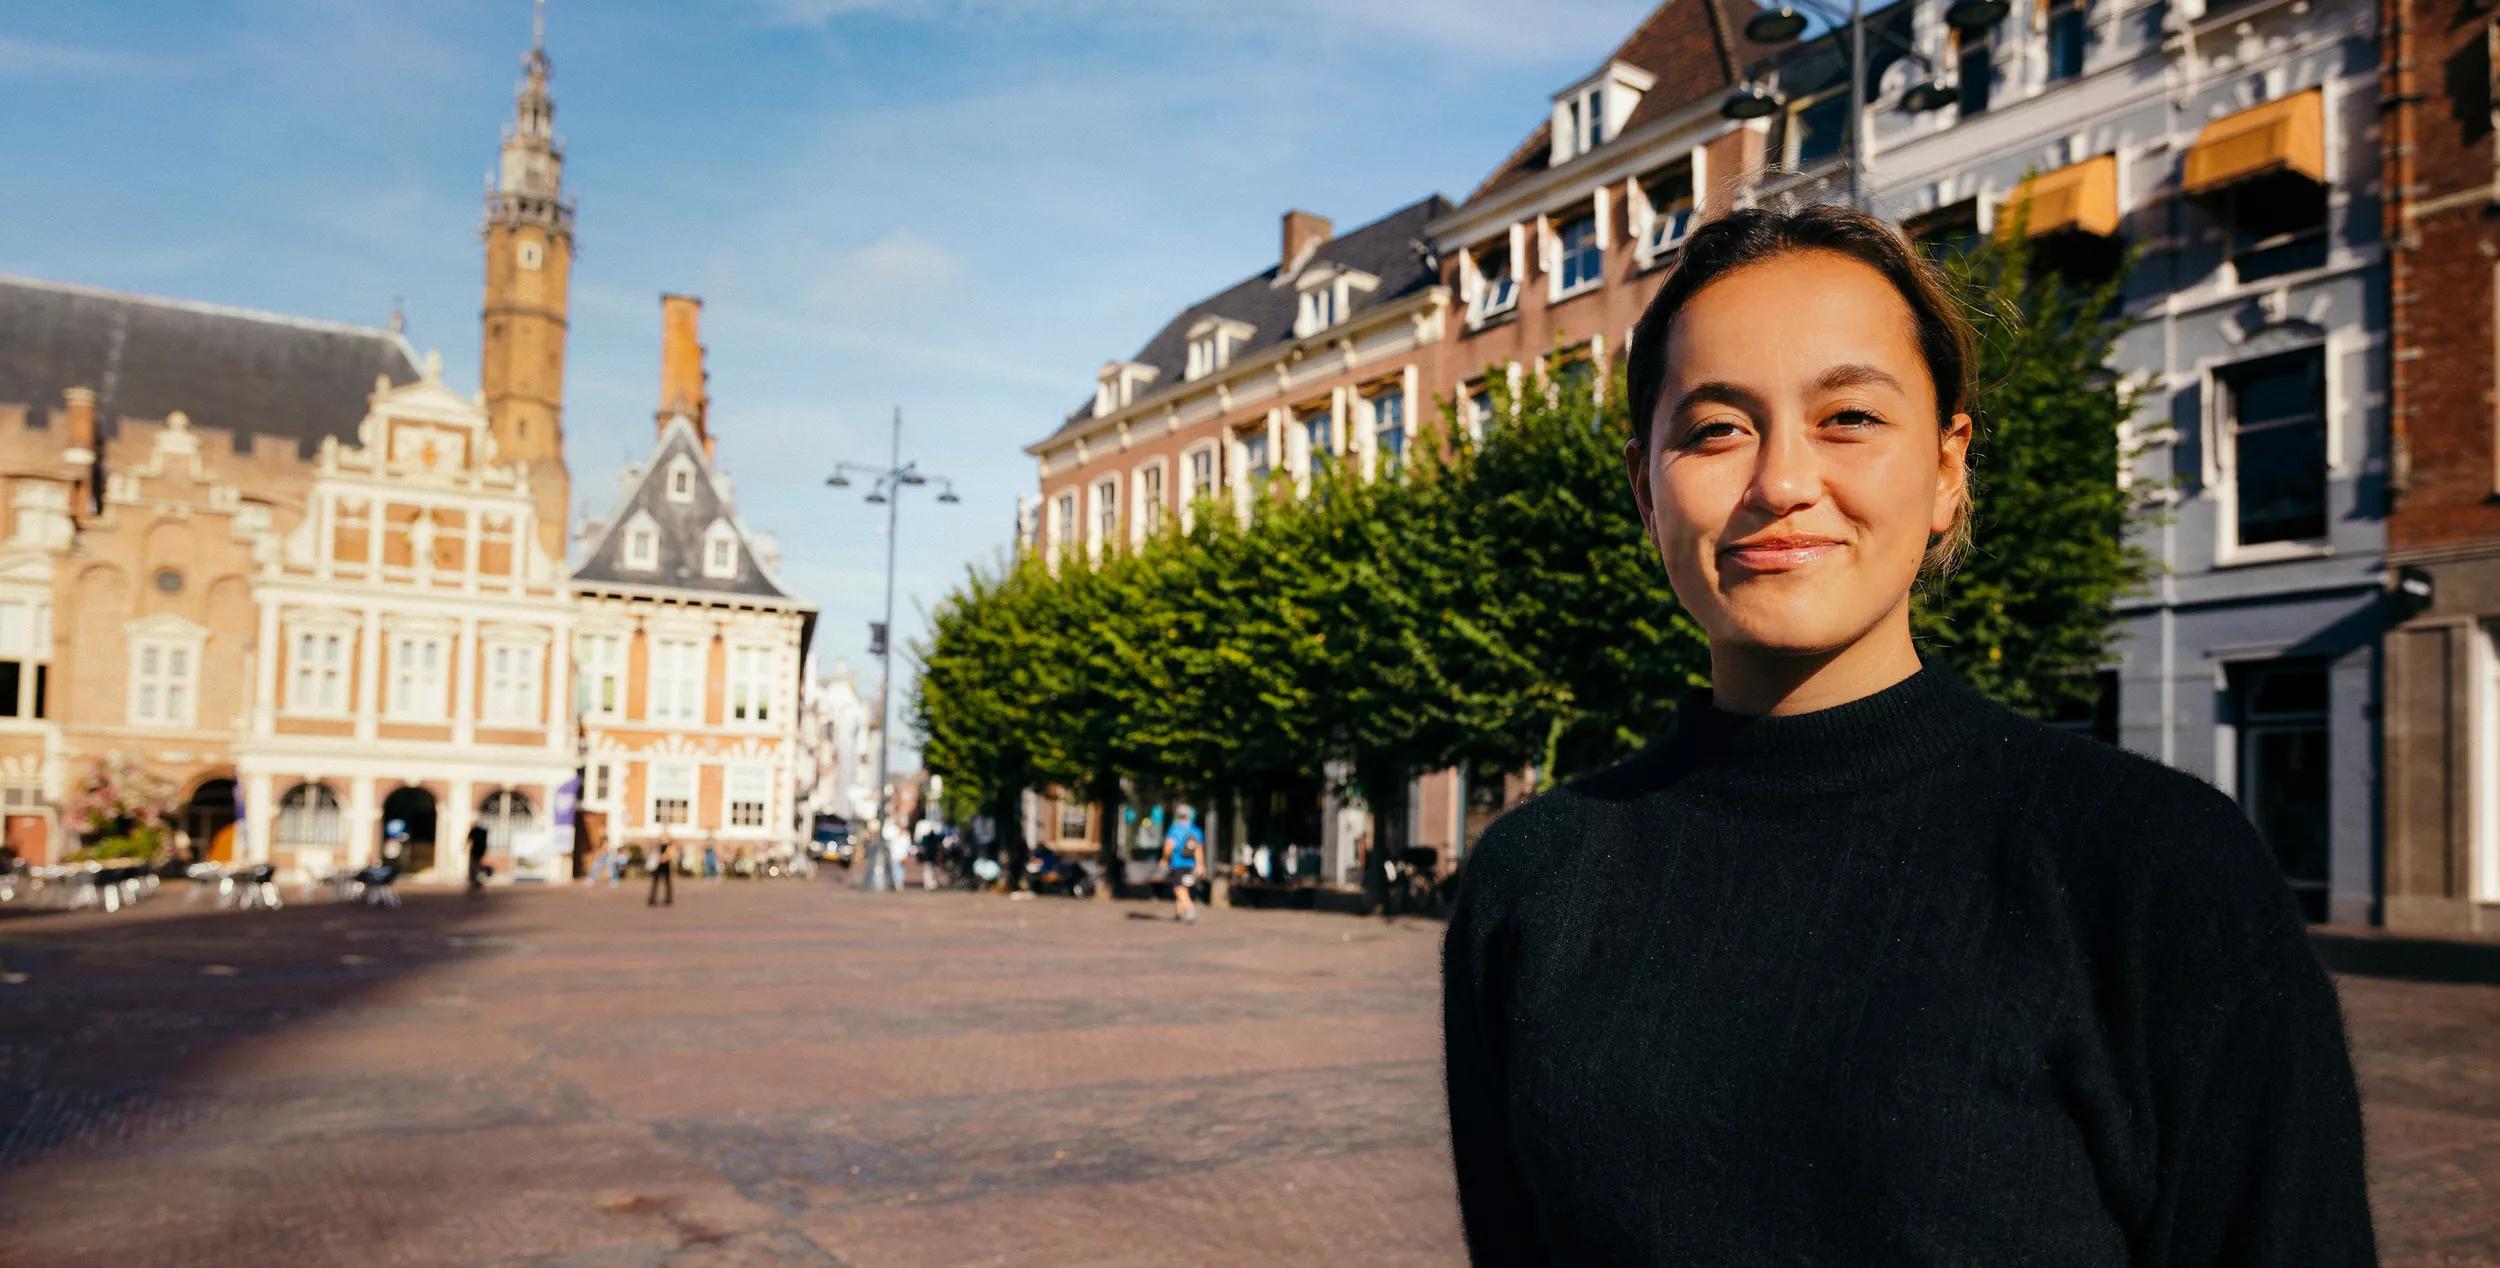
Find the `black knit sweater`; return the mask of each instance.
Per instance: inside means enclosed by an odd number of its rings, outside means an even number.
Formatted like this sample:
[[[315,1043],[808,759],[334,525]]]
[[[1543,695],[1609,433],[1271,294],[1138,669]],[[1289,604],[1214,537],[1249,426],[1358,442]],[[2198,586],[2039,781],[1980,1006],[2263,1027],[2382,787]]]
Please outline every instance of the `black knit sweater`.
[[[1477,1263],[1737,1265],[2356,1265],[2376,1262],[2363,1171],[2360,1111],[2336,997],[2276,865],[2235,804],[2194,777],[2022,718],[1932,663],[1895,687],[1819,713],[1754,719],[1714,711],[1707,691],[1687,697],[1676,734],[1639,758],[1535,799],[1499,820],[1470,857],[1445,951],[1445,1034],[1451,1122],[1467,1241]]]

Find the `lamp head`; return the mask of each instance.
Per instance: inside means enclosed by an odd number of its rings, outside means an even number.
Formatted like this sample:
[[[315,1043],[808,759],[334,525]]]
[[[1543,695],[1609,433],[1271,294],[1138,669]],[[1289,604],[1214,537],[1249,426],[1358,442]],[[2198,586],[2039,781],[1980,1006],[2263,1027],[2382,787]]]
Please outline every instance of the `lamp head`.
[[[1958,89],[1933,78],[1913,85],[1904,94],[1901,100],[1903,108],[1912,112],[1923,113],[1941,109],[1955,102],[1958,98]]]
[[[1808,22],[1805,17],[1787,3],[1762,10],[1747,20],[1744,29],[1745,36],[1754,43],[1773,44],[1795,39],[1805,28]]]
[[[1994,27],[2010,13],[2010,0],[1953,0],[1944,13],[1943,19],[1947,25],[1957,30],[1976,31]]]
[[[1781,106],[1777,97],[1751,84],[1745,84],[1734,90],[1723,101],[1720,112],[1723,117],[1734,120],[1745,120],[1763,118],[1776,113]]]

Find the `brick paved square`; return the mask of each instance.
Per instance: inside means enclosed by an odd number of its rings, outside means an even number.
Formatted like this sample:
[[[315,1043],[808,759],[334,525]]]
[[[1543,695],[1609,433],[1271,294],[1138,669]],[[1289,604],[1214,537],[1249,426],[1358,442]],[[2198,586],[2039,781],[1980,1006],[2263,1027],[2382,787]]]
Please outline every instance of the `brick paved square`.
[[[1182,929],[1135,905],[931,894],[867,895],[825,882],[688,884],[675,908],[652,912],[628,889],[413,896],[405,911],[296,906],[274,913],[211,912],[163,899],[115,919],[86,914],[0,923],[0,1265],[523,1264],[533,1265],[1446,1264],[1461,1259],[1439,1095],[1436,925],[1230,909]],[[2377,969],[2341,979],[2369,1104],[2375,1191],[2390,1265],[2500,1264],[2500,985],[2417,980]]]

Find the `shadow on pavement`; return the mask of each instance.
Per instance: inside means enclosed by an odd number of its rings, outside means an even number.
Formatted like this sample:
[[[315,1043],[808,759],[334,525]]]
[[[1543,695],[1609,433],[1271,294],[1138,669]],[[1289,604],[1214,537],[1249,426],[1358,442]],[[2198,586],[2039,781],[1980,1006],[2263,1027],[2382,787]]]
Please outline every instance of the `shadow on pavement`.
[[[2311,942],[2324,965],[2334,973],[2369,977],[2458,984],[2500,984],[2500,942],[2402,937],[2375,932],[2335,932],[2312,930]]]
[[[404,907],[394,910],[325,902],[258,912],[187,908],[171,893],[118,915],[83,912],[14,919],[0,925],[0,1182],[58,1150],[92,1156],[144,1150],[174,1131],[242,1134],[274,1108],[337,1100],[349,1113],[363,1083],[391,1077],[351,1070],[305,1077],[291,1070],[260,1079],[252,1051],[272,1036],[332,1025],[336,1014],[420,969],[497,952],[510,938],[477,936],[479,923],[505,904],[501,897],[404,891]],[[359,1007],[353,1028],[421,1020],[421,1005]]]

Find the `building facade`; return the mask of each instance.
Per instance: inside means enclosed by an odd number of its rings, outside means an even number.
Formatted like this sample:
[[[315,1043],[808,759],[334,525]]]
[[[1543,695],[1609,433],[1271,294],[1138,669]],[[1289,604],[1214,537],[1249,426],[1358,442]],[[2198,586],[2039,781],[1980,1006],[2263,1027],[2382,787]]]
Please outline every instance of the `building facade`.
[[[1425,228],[1450,205],[1435,195],[1339,236],[1328,219],[1301,210],[1285,213],[1276,263],[1179,311],[1132,356],[1102,366],[1091,399],[1027,451],[1040,465],[1040,503],[1028,544],[1054,558],[1119,550],[1213,507],[1247,514],[1252,498],[1302,485],[1328,464],[1344,464],[1368,477],[1395,470],[1421,423],[1437,410],[1450,299],[1433,261]],[[1276,792],[1247,817],[1295,838],[1311,851],[1309,874],[1333,881],[1350,879],[1359,862],[1338,794],[1314,772],[1306,786]],[[1090,852],[1103,840],[1097,806],[1055,795],[1043,814],[1044,840],[1065,851]],[[1159,838],[1152,829],[1121,825],[1129,854],[1150,856]],[[1218,839],[1217,856],[1224,861],[1231,838]]]
[[[411,872],[461,875],[470,826],[487,825],[490,863],[505,877],[569,880],[571,845],[552,825],[557,791],[574,774],[572,731],[560,685],[568,681],[571,615],[560,562],[546,553],[527,463],[502,463],[483,409],[441,384],[439,358],[429,357],[417,383],[377,386],[353,442],[326,438],[317,456],[304,515],[263,562],[253,585],[258,620],[250,728],[238,746],[247,854],[308,875],[365,864],[380,856],[385,824],[398,820],[411,836]]]
[[[736,514],[729,477],[717,467],[696,319],[700,305],[686,296],[664,296],[662,395],[657,442],[649,459],[625,473],[623,495],[593,535],[570,577],[578,629],[575,706],[584,758],[583,809],[602,817],[607,843],[647,849],[665,837],[693,847],[711,843],[725,853],[774,847],[790,841],[800,792],[798,695],[815,609],[791,597],[776,578],[777,556],[771,540],[748,530]]]
[[[2396,620],[2384,653],[2386,924],[2430,931],[2500,931],[2500,404],[2500,357],[2495,357],[2500,235],[2492,226],[2500,153],[2495,151],[2492,49],[2500,34],[2486,10],[2451,0],[2388,0],[2382,5],[2386,221],[2391,261],[2389,405],[2392,434],[2388,555]]]
[[[847,662],[837,660],[830,675],[820,673],[813,651],[805,659],[799,708],[795,829],[804,838],[821,819],[859,827],[875,816],[875,735],[870,706]]]
[[[58,859],[77,847],[76,792],[101,766],[131,764],[171,787],[176,845],[208,856],[237,856],[238,747],[250,728],[260,657],[258,584],[310,506],[315,454],[351,434],[377,384],[404,385],[420,377],[415,357],[397,333],[44,282],[0,280],[0,341],[21,352],[0,364],[0,483],[9,536],[0,550],[0,786],[13,846],[29,859]]]

